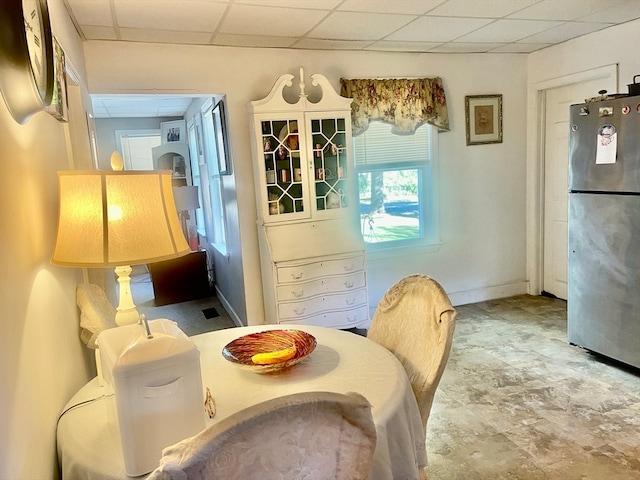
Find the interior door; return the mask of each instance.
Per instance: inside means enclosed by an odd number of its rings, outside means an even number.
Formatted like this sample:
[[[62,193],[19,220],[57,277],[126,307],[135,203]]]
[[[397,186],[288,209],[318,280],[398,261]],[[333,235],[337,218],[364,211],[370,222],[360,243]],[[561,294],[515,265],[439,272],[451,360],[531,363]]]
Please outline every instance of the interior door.
[[[599,90],[606,89],[610,92],[615,92],[615,78],[608,77],[576,83],[545,90],[545,116],[544,120],[545,130],[544,161],[543,258],[543,291],[563,299],[567,299],[567,271],[568,225],[567,221],[568,203],[568,176],[569,116],[571,104],[582,103],[587,98],[597,96]]]

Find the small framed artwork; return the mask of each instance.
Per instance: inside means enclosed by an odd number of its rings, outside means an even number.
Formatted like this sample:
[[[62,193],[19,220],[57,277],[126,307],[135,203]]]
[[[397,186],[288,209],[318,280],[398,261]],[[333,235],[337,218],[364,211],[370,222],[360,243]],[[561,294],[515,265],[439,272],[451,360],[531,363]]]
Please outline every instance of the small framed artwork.
[[[64,122],[68,122],[68,104],[67,95],[66,72],[66,65],[65,54],[57,39],[53,36],[54,64],[54,91],[52,100],[49,106],[45,110],[50,114],[59,120]]]
[[[228,152],[228,141],[226,127],[225,105],[223,100],[221,100],[213,107],[212,114],[215,138],[217,149],[219,172],[220,175],[227,175],[231,174],[231,164]]]
[[[493,95],[481,95],[465,96],[466,132],[466,145],[476,145],[496,143],[502,143],[503,139],[502,124],[502,94],[495,94]]]
[[[175,120],[177,121],[163,122],[161,124],[161,139],[162,143],[181,142],[186,142],[186,122],[183,120]]]

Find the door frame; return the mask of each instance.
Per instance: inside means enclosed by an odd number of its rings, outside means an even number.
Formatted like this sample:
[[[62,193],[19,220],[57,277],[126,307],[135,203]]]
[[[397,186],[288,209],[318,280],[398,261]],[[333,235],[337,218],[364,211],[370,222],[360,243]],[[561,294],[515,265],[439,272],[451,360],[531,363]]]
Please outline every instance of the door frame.
[[[527,129],[527,137],[526,224],[527,231],[526,240],[526,259],[528,283],[528,293],[532,295],[539,295],[542,291],[543,284],[544,264],[543,250],[544,244],[544,194],[545,190],[544,177],[545,116],[546,112],[545,103],[546,90],[592,80],[613,78],[617,90],[619,86],[618,81],[618,71],[619,65],[617,63],[570,74],[533,83],[528,86],[527,101],[527,124],[533,127]]]

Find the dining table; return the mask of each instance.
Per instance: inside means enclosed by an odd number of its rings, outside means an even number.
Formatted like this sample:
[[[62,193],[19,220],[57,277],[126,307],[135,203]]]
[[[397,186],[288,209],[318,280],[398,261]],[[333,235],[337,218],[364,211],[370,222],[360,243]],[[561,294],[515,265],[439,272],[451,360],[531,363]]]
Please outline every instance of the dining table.
[[[424,430],[416,400],[404,368],[395,356],[385,348],[364,336],[348,331],[317,326],[295,325],[295,329],[304,331],[314,336],[317,343],[316,348],[298,364],[277,373],[264,374],[246,370],[224,358],[222,351],[227,344],[244,335],[274,329],[288,329],[282,325],[254,325],[213,331],[189,337],[199,350],[203,390],[209,389],[213,397],[216,412],[213,418],[206,417],[206,424],[211,425],[241,410],[274,398],[300,392],[325,391],[341,393],[356,392],[366,397],[372,406],[372,415],[376,427],[377,439],[369,480],[419,480],[419,469],[425,466],[427,461]],[[63,480],[126,480],[122,450],[117,422],[109,421],[108,402],[113,400],[112,395],[106,395],[97,377],[83,386],[70,400],[63,410],[58,421],[57,438],[58,457]]]

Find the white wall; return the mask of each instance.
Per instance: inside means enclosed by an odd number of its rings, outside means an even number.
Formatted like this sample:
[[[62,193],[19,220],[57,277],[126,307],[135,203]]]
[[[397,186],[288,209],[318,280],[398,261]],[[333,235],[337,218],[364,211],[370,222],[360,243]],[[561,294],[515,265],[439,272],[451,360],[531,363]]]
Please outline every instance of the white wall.
[[[235,191],[235,176],[229,176],[223,175],[222,180],[223,195],[225,199],[225,214],[229,224],[234,226],[227,233],[230,240],[227,248],[234,253],[227,256],[208,242],[201,242],[201,247],[206,249],[208,253],[208,262],[213,263],[214,281],[214,286],[217,296],[236,324],[240,325],[245,324],[247,318],[245,293],[240,250],[239,248],[238,213]],[[207,98],[213,97],[213,104],[216,105],[224,96],[211,93],[201,99],[193,101],[186,113],[187,126],[194,116],[201,115],[201,108]],[[228,154],[233,156],[233,149],[230,148]]]
[[[75,163],[78,168],[90,168],[85,112],[74,107],[83,95],[82,87],[71,87],[69,92],[75,103],[70,112],[70,123],[64,124],[45,112],[36,113],[24,126],[16,123],[10,115],[3,100],[0,100],[0,158],[3,164],[3,172],[0,176],[0,346],[0,479],[49,479],[57,477],[56,441],[55,436],[57,418],[66,402],[93,374],[92,357],[79,339],[75,287],[82,279],[79,270],[55,267],[49,263],[55,236],[57,213],[57,170],[67,170]],[[60,2],[50,2],[53,31],[74,67],[82,75],[84,63],[80,41]],[[82,138],[75,139],[76,130],[82,131]]]
[[[572,83],[579,80],[588,78],[592,71],[612,65],[617,65],[618,73],[618,91],[609,93],[628,93],[627,84],[633,83],[633,76],[640,74],[640,19],[627,23],[585,36],[530,54],[527,60],[528,67],[527,110],[527,261],[530,283],[530,293],[539,294],[542,288],[541,264],[542,260],[542,210],[543,188],[542,180],[543,164],[540,151],[541,136],[539,130],[539,117],[541,110],[539,102],[539,94],[544,89]]]
[[[410,273],[426,273],[438,279],[457,304],[526,292],[525,243],[526,55],[445,55],[356,52],[292,51],[285,50],[139,44],[89,41],[84,44],[91,93],[198,93],[219,92],[227,95],[234,174],[225,185],[236,184],[224,194],[231,200],[237,195],[237,225],[231,228],[230,274],[225,289],[228,293],[242,287],[244,281],[248,323],[262,323],[263,317],[256,226],[256,214],[247,104],[266,95],[279,75],[287,72],[296,75],[301,65],[307,74],[322,73],[339,89],[339,77],[392,77],[441,76],[444,80],[452,131],[440,135],[440,154],[441,246],[435,250],[404,250],[398,257],[391,254],[369,258],[370,299],[373,307],[391,283]],[[464,95],[496,93],[504,95],[504,144],[465,146]]]

